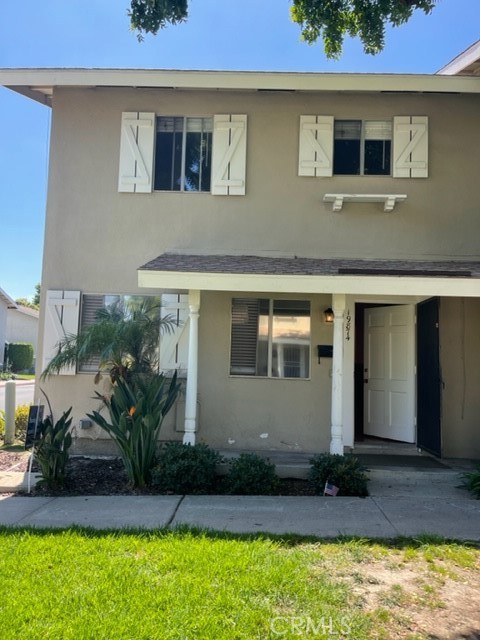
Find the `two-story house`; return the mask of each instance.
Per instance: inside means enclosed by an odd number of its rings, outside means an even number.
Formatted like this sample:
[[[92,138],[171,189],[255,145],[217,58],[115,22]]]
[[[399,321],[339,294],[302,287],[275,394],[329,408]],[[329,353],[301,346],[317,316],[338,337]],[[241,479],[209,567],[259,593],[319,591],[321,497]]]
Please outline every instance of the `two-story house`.
[[[122,295],[162,295],[163,313],[178,317],[178,331],[162,336],[161,365],[164,370],[178,369],[185,378],[185,394],[163,430],[162,438],[205,442],[218,449],[342,453],[368,437],[401,442],[447,457],[480,457],[480,78],[442,75],[333,74],[141,70],[23,69],[0,71],[0,83],[52,108],[51,149],[43,271],[38,372],[49,362],[59,338],[91,322],[95,309]],[[105,453],[111,445],[95,427],[80,429],[80,422],[95,405],[93,374],[88,367],[51,378],[44,386],[57,412],[74,405],[75,451]]]

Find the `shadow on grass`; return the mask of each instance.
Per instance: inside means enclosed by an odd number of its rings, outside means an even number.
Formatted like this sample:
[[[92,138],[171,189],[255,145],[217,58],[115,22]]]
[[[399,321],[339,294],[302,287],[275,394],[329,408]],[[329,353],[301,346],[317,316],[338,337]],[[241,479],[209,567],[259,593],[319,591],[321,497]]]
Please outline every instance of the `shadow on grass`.
[[[76,533],[90,539],[99,539],[107,537],[118,538],[135,536],[143,539],[176,538],[201,538],[211,540],[227,540],[243,542],[262,541],[270,541],[284,547],[291,547],[307,544],[335,544],[349,546],[365,547],[372,545],[389,549],[420,549],[430,546],[451,546],[464,547],[474,550],[480,550],[480,541],[460,541],[430,534],[419,535],[411,537],[401,536],[393,538],[372,538],[353,536],[340,536],[333,538],[323,538],[309,535],[289,534],[272,534],[263,532],[251,533],[235,533],[188,526],[184,525],[173,528],[146,529],[133,527],[128,527],[121,529],[102,529],[78,526],[48,528],[42,527],[11,525],[0,525],[0,535],[8,534],[15,535],[25,533],[38,536],[62,536],[66,533]]]

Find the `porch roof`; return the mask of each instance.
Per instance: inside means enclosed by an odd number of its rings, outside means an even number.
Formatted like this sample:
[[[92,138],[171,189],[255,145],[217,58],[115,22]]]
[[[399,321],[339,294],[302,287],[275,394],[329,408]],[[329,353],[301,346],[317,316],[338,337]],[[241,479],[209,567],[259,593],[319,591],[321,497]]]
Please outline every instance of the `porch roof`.
[[[188,289],[238,291],[257,291],[317,293],[378,294],[418,295],[423,296],[441,295],[452,296],[480,296],[480,261],[361,260],[357,259],[289,257],[212,254],[208,255],[164,253],[139,268],[138,272],[139,286],[166,289]]]

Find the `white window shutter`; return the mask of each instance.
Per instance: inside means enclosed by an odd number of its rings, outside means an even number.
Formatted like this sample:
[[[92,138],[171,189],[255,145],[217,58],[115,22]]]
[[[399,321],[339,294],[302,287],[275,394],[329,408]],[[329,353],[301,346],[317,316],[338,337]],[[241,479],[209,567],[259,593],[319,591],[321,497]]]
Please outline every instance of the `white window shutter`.
[[[46,300],[42,366],[43,371],[58,351],[58,342],[68,336],[77,335],[78,331],[80,300],[80,291],[70,291],[48,290]],[[60,375],[76,375],[75,365],[71,367],[66,367],[60,371]]]
[[[122,115],[119,172],[119,183],[118,188],[119,192],[142,193],[148,193],[152,191],[153,177],[153,164],[155,129],[155,113],[125,112]]]
[[[333,174],[333,149],[334,127],[334,116],[306,115],[300,117],[299,155],[298,176],[331,177]]]
[[[428,178],[428,117],[424,116],[398,116],[394,118],[393,137],[393,177],[398,178]]]
[[[247,115],[214,115],[214,124],[212,158],[212,179],[211,194],[216,195],[245,195],[246,175],[246,155]]]
[[[163,328],[160,337],[160,368],[163,373],[172,373],[175,369],[181,377],[186,375],[188,363],[188,326],[189,318],[188,295],[182,294],[163,294],[161,297],[161,319],[168,318],[174,325],[168,330]]]

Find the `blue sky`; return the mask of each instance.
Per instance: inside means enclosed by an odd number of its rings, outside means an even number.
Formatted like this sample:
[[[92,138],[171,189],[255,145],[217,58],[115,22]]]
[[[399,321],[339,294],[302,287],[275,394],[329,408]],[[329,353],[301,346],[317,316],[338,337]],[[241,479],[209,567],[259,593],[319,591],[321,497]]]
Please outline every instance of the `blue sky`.
[[[384,52],[376,57],[366,56],[357,41],[347,41],[340,61],[326,61],[321,43],[310,47],[299,40],[299,28],[289,20],[290,0],[190,0],[190,18],[186,24],[168,28],[155,37],[150,36],[141,44],[130,30],[127,14],[129,0],[24,0],[20,3],[3,1],[0,28],[0,67],[103,67],[304,71],[433,73],[479,38],[480,0],[438,0],[438,5],[429,17],[419,12],[407,25],[388,31]],[[0,87],[0,118],[3,123],[0,159],[0,287],[13,297],[32,297],[36,283],[40,280],[48,169],[49,109]]]

